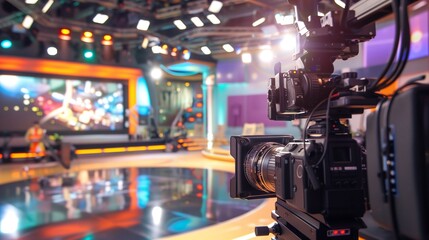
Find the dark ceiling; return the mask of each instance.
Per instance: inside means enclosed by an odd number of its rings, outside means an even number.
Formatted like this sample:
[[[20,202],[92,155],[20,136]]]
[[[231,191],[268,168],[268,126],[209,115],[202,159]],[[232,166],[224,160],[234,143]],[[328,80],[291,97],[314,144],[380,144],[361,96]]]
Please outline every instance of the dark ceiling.
[[[115,47],[119,48],[126,44],[127,48],[131,49],[136,46],[140,46],[144,38],[160,43],[165,43],[171,46],[180,46],[188,49],[195,54],[203,54],[200,47],[205,46],[209,47],[214,58],[229,57],[222,47],[227,42],[237,49],[253,48],[260,45],[269,44],[280,39],[283,33],[291,29],[292,25],[281,25],[276,23],[275,14],[289,15],[292,11],[292,7],[284,0],[224,0],[221,11],[214,14],[220,19],[221,23],[217,25],[212,24],[206,17],[211,12],[207,11],[212,0],[164,0],[160,1],[150,0],[55,0],[53,5],[45,14],[41,11],[49,0],[40,0],[33,4],[28,4],[23,0],[1,0],[0,16],[0,31],[6,32],[13,26],[21,23],[26,15],[30,15],[35,20],[30,30],[35,34],[35,38],[40,41],[57,38],[58,29],[62,27],[69,27],[79,40],[81,31],[88,30],[93,31],[95,35],[112,34],[115,41]],[[138,30],[136,27],[140,19],[150,20],[150,28],[146,31]],[[94,23],[93,18],[98,13],[108,15],[109,19],[103,24]],[[204,27],[197,27],[189,20],[196,15],[204,22]],[[180,30],[172,23],[180,18],[188,27],[184,30]],[[267,20],[258,27],[252,27],[252,23],[263,15]]]

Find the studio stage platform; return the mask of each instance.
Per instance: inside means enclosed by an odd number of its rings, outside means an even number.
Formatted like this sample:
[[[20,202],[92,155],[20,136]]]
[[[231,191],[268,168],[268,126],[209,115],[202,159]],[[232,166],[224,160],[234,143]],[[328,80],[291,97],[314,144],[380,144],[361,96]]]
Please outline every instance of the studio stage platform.
[[[158,239],[172,240],[181,239],[234,239],[239,240],[254,239],[253,228],[257,225],[267,225],[273,222],[269,215],[274,205],[274,200],[254,200],[250,201],[229,199],[229,182],[234,170],[234,162],[209,159],[200,152],[181,152],[174,153],[132,153],[99,157],[95,155],[82,157],[74,161],[70,170],[66,171],[56,163],[23,164],[17,163],[0,166],[0,239]]]

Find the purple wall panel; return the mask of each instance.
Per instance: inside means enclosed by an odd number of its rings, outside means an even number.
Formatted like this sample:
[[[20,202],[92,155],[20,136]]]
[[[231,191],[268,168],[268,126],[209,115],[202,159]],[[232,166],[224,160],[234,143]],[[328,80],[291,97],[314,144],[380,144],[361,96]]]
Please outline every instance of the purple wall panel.
[[[241,60],[241,58],[236,59],[226,60],[220,61],[218,62],[216,71],[217,73],[217,82],[220,83],[245,82],[245,70],[244,65]]]
[[[260,95],[231,96],[228,97],[228,127],[238,127],[243,126],[244,123],[264,123],[265,127],[270,127],[285,126],[285,121],[272,121],[268,119],[268,114],[267,97],[265,93]]]
[[[387,63],[389,57],[392,50],[394,34],[394,25],[390,23],[390,25],[377,29],[376,37],[368,42],[365,43],[364,47],[365,57],[365,61],[364,66],[372,66],[383,65]],[[429,15],[427,11],[418,14],[410,18],[410,24],[412,37],[412,41],[410,53],[409,58],[410,60],[428,56],[429,54],[429,41],[428,34],[429,28],[428,23]]]

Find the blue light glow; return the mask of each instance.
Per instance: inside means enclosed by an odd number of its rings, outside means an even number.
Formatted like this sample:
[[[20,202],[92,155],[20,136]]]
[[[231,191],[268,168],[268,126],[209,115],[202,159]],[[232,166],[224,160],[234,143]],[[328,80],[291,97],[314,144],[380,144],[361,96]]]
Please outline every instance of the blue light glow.
[[[94,53],[91,51],[88,50],[84,52],[84,56],[86,59],[90,59],[94,57]]]
[[[144,115],[149,115],[150,111],[151,102],[150,98],[150,94],[146,79],[142,77],[138,79],[137,84],[137,96],[138,96],[137,100],[138,110],[139,114]]]
[[[12,43],[10,40],[6,39],[4,40],[2,40],[0,44],[2,48],[7,49],[11,48],[13,44]]]
[[[141,208],[145,208],[150,200],[150,189],[151,181],[149,177],[145,175],[142,175],[137,178],[137,196],[138,206]]]

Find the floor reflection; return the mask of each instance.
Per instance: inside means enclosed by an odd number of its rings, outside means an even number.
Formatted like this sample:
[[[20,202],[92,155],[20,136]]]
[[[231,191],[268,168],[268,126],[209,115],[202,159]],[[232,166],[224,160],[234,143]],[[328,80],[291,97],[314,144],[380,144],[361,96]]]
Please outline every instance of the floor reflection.
[[[27,239],[153,239],[193,230],[227,220],[245,213],[259,205],[261,201],[249,201],[230,199],[229,194],[229,180],[233,175],[229,173],[211,170],[180,168],[125,168],[91,171],[84,171],[29,180],[0,186],[0,237]]]

